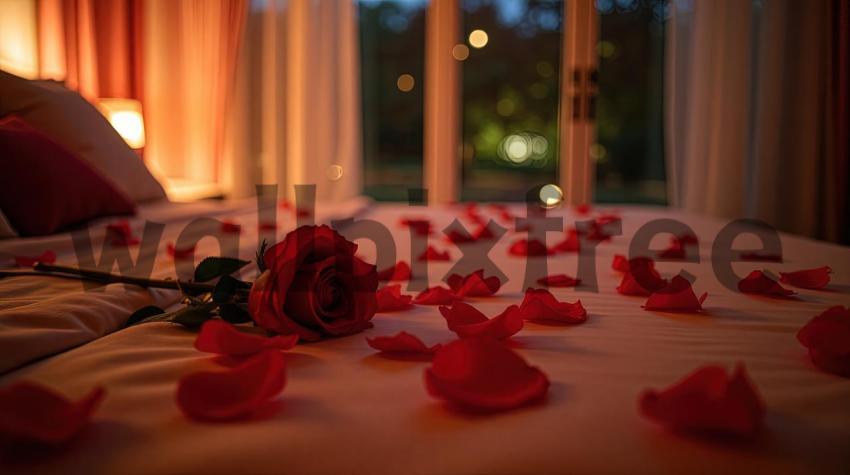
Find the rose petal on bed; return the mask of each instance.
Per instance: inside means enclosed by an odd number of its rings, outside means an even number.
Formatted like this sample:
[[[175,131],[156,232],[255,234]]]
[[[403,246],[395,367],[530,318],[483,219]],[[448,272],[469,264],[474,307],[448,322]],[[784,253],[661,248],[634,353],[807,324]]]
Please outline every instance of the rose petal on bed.
[[[487,225],[480,225],[477,230],[473,234],[473,238],[475,241],[482,240],[487,240],[494,239],[495,235]]]
[[[168,255],[177,260],[189,259],[193,258],[195,250],[195,246],[192,246],[180,249],[176,248],[173,243],[168,243],[167,248]]]
[[[471,297],[481,297],[492,296],[498,291],[501,286],[501,282],[499,278],[495,276],[484,278],[484,269],[479,269],[466,276],[462,276],[458,274],[453,274],[449,276],[446,282],[458,298]]]
[[[515,256],[545,256],[551,253],[541,241],[534,239],[530,240],[526,239],[519,239],[512,244],[509,248],[508,253]]]
[[[116,247],[137,245],[140,241],[138,238],[133,236],[132,230],[129,224],[125,219],[124,220],[109,224],[106,227],[106,236],[109,241],[111,246]]]
[[[489,411],[509,410],[542,400],[549,388],[549,381],[545,374],[537,368],[529,365],[523,358],[501,343],[490,338],[464,338],[444,345],[436,354],[430,367],[425,370],[424,375],[426,388],[429,394],[464,410]]]
[[[550,291],[543,289],[536,289],[530,288],[526,290],[524,298],[519,308],[521,317],[526,320],[576,324],[585,322],[587,319],[587,313],[580,300],[578,300],[574,303],[559,301]]]
[[[418,337],[403,331],[402,331],[393,336],[380,336],[373,338],[366,338],[368,345],[375,349],[385,353],[412,354],[433,354],[443,346],[439,344],[430,347],[426,346]]]
[[[403,281],[410,280],[412,276],[411,266],[405,261],[398,261],[395,265],[378,272],[378,281]]]
[[[740,292],[750,294],[758,294],[771,296],[786,297],[794,294],[795,292],[784,288],[777,282],[759,270],[755,270],[737,284]]]
[[[639,257],[626,261],[624,266],[621,262],[619,267],[627,269],[624,273],[620,285],[616,288],[620,294],[634,296],[648,296],[666,287],[668,283],[654,268],[654,262],[647,258]]]
[[[427,236],[432,234],[433,230],[432,224],[429,220],[423,219],[415,219],[403,218],[400,222],[401,225],[409,228],[411,233],[416,234],[420,236]]]
[[[591,222],[589,227],[585,232],[579,231],[580,234],[584,234],[585,239],[592,241],[596,241],[601,242],[610,240],[613,236],[607,228],[608,225],[620,220],[619,216],[611,214],[605,214],[599,216]]]
[[[258,231],[275,231],[279,228],[276,222],[259,222],[258,225]]]
[[[827,372],[850,377],[850,309],[840,306],[834,306],[811,319],[807,324],[800,329],[797,335],[798,341],[808,349],[811,360],[820,369]]]
[[[592,206],[586,203],[582,203],[575,206],[574,209],[575,214],[576,214],[580,216],[585,216],[590,214],[592,210]]]
[[[225,233],[234,234],[241,234],[241,225],[233,221],[222,221],[220,227],[221,232]]]
[[[555,274],[538,279],[536,283],[549,287],[574,287],[580,283],[580,279],[574,278],[565,274]]]
[[[442,306],[438,309],[446,320],[448,328],[462,338],[484,336],[497,339],[505,339],[519,332],[523,326],[523,319],[518,307],[514,305],[510,306],[500,314],[489,319],[482,313],[470,305],[462,302],[455,302],[452,307]]]
[[[716,435],[728,435],[737,437],[750,438],[756,435],[761,428],[765,412],[763,403],[756,389],[750,380],[743,365],[739,364],[732,375],[728,376],[725,368],[716,366],[708,366],[700,368],[680,381],[663,390],[647,390],[640,396],[639,405],[641,413],[650,419],[675,432],[681,432]]]
[[[668,285],[661,289],[652,293],[647,300],[643,307],[646,310],[650,310],[680,312],[696,312],[702,310],[702,304],[707,296],[707,293],[703,293],[698,299],[696,296],[689,281],[677,274]]]
[[[743,261],[754,261],[777,262],[782,262],[783,258],[781,254],[776,254],[766,253],[755,251],[750,251],[748,252],[743,252],[739,255],[739,259]]]
[[[295,210],[295,214],[296,218],[307,218],[313,216],[313,212],[311,209],[307,208],[298,208]]]
[[[448,251],[440,251],[429,245],[426,249],[418,258],[419,261],[447,261],[451,260],[450,255]]]
[[[409,295],[405,295],[401,294],[401,286],[398,284],[383,287],[376,292],[377,304],[377,311],[382,313],[387,312],[399,311],[408,309],[412,307],[412,303],[413,297]]]
[[[434,286],[436,287],[431,287],[423,291],[414,298],[413,303],[421,305],[448,305],[453,303],[458,298],[452,291],[441,286]]]
[[[791,272],[780,272],[780,282],[801,288],[810,289],[820,289],[826,286],[830,281],[831,267],[827,266],[822,267]]]
[[[67,442],[86,427],[105,395],[105,388],[97,387],[77,401],[73,401],[40,384],[28,381],[20,381],[0,389],[0,438],[23,443],[38,443],[50,445],[58,445]]]
[[[242,332],[229,323],[219,320],[208,320],[202,326],[195,340],[194,345],[197,350],[209,353],[233,356],[243,356],[252,355],[267,350],[277,350],[284,351],[292,348],[298,343],[298,335],[279,335],[271,337],[266,337]]]
[[[682,243],[678,237],[675,236],[671,237],[669,246],[665,249],[658,252],[658,259],[678,260],[685,259],[687,255],[683,241]]]
[[[266,350],[249,358],[241,365],[222,371],[201,371],[188,374],[179,379],[176,397],[178,406],[188,418],[203,421],[223,421],[249,418],[262,408],[274,397],[283,390],[286,382],[286,368],[283,353],[275,350]]]
[[[619,272],[628,272],[633,267],[647,267],[654,270],[655,264],[651,258],[641,256],[630,259],[627,258],[623,255],[617,254],[613,257],[612,264],[612,269]]]
[[[33,267],[36,263],[50,264],[54,264],[56,260],[56,254],[51,250],[47,250],[37,256],[15,256],[14,258],[16,267]]]
[[[552,250],[555,252],[574,253],[580,251],[580,243],[578,233],[575,229],[569,229],[567,232],[567,237],[562,241],[554,246]]]
[[[475,242],[475,237],[464,232],[455,229],[451,229],[448,233],[445,234],[446,240],[455,244],[465,244]]]

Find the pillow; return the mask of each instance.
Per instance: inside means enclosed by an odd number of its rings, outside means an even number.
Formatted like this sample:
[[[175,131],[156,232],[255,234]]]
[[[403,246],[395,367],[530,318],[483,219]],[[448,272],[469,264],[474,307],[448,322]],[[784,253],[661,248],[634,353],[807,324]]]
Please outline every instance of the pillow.
[[[0,239],[3,239],[17,236],[17,232],[12,228],[1,209],[0,212]]]
[[[12,117],[0,121],[0,154],[3,158],[0,179],[0,206],[9,221],[19,234],[25,236],[50,234],[72,225],[81,223],[100,216],[123,214],[133,214],[136,205],[127,196],[86,162],[76,157],[66,149],[18,118]]]
[[[136,153],[129,147],[98,110],[77,93],[51,81],[30,81],[0,70],[0,117],[15,114],[78,157],[86,161],[115,183],[118,188],[136,202],[165,198],[165,192]]]

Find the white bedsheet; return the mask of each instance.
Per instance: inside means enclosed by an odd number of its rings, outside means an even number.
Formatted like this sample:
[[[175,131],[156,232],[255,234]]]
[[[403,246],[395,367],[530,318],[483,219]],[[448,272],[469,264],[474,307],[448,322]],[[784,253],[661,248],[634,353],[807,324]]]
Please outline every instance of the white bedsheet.
[[[116,332],[7,374],[0,385],[23,377],[39,381],[75,398],[100,383],[109,391],[92,427],[70,448],[5,468],[3,472],[110,473],[464,474],[624,473],[850,473],[850,381],[815,370],[794,335],[812,316],[833,305],[850,305],[850,249],[782,234],[785,263],[736,263],[738,274],[760,267],[780,271],[830,265],[834,271],[830,291],[799,290],[800,300],[788,301],[749,297],[727,290],[712,276],[709,260],[711,241],[723,223],[659,209],[623,208],[624,235],[598,247],[599,293],[573,289],[552,289],[561,299],[581,299],[589,313],[589,321],[574,327],[550,327],[530,323],[514,338],[518,352],[548,375],[553,384],[545,404],[496,415],[470,416],[450,411],[426,394],[421,373],[428,363],[388,360],[367,346],[364,336],[390,335],[405,329],[430,344],[453,339],[436,307],[418,307],[408,312],[376,315],[374,328],[356,336],[297,346],[288,357],[288,385],[280,397],[281,411],[266,420],[225,424],[200,424],[183,418],[174,402],[176,381],[182,374],[215,366],[210,357],[193,349],[194,333],[166,324],[147,324]],[[670,435],[639,415],[636,401],[643,388],[665,387],[701,365],[744,362],[768,409],[765,432],[752,444],[724,444]],[[620,278],[609,269],[613,254],[626,252],[630,237],[641,224],[656,217],[673,217],[692,226],[700,239],[701,264],[660,263],[658,268],[668,275],[682,268],[696,276],[695,290],[709,293],[702,316],[642,311],[643,299],[620,296],[614,289]],[[521,299],[524,259],[507,256],[506,248],[517,235],[508,234],[489,255],[511,279],[495,298],[474,300],[474,305],[490,315]],[[430,216],[441,228],[458,214],[442,209],[412,212],[404,206],[375,206],[364,216],[385,222],[395,237],[401,259],[409,260],[408,233],[396,223],[404,215]],[[576,273],[576,255],[550,257],[550,271]],[[451,263],[430,263],[430,279],[434,283],[451,267]],[[441,240],[437,245],[459,257],[459,251]],[[364,244],[363,253],[368,256],[374,249]],[[254,242],[240,250],[253,251]]]

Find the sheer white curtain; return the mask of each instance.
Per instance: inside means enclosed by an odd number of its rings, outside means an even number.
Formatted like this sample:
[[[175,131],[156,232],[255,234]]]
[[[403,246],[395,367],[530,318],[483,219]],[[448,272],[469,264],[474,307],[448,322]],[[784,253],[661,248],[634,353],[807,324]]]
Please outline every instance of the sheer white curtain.
[[[758,2],[734,0],[673,0],[668,32],[666,92],[667,150],[671,203],[685,209],[725,218],[754,217],[789,232],[836,240],[838,219],[833,200],[836,182],[832,173],[835,157],[827,152],[829,123],[828,64],[830,41],[830,5],[828,1],[765,0]]]
[[[359,44],[355,1],[273,0],[253,0],[238,65],[236,96],[236,109],[229,119],[227,152],[225,156],[224,185],[235,197],[253,194],[255,184],[278,183],[280,195],[292,198],[295,184],[316,184],[318,200],[339,201],[358,195],[361,190],[361,170],[359,56]]]

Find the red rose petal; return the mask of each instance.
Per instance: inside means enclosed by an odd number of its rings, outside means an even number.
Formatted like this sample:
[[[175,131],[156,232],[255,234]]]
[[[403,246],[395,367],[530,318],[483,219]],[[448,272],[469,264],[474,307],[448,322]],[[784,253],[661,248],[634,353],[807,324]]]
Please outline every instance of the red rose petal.
[[[404,261],[398,261],[395,265],[378,272],[378,281],[403,281],[410,280],[412,276],[412,272],[408,263]]]
[[[553,275],[547,276],[537,280],[537,283],[549,287],[572,287],[577,285],[580,283],[580,279],[573,278],[565,274],[557,274]]]
[[[754,261],[777,262],[782,262],[783,258],[781,254],[775,254],[753,251],[751,252],[743,252],[739,255],[739,259],[743,261]]]
[[[830,281],[830,274],[832,271],[829,265],[817,268],[797,271],[784,273],[780,271],[780,282],[804,289],[820,289],[826,286]]]
[[[57,445],[67,442],[77,434],[86,426],[105,395],[105,390],[101,387],[94,388],[87,395],[76,401],[72,401],[48,388],[33,382],[21,381],[0,389],[0,438],[20,442],[33,442],[51,445]]]
[[[14,258],[16,266],[21,267],[33,267],[36,263],[51,264],[55,263],[56,259],[56,253],[50,250],[48,250],[37,256],[33,257],[27,256],[15,256]]]
[[[468,337],[485,336],[497,339],[508,338],[521,330],[523,326],[523,320],[518,307],[514,305],[509,306],[506,310],[490,319],[472,306],[462,302],[455,302],[452,307],[441,306],[439,310],[446,320],[449,329],[462,338]]]
[[[618,254],[613,257],[612,264],[612,269],[619,272],[628,272],[633,267],[647,267],[654,270],[655,263],[651,258],[645,257],[637,257],[629,259],[622,255]]]
[[[592,209],[591,205],[590,205],[586,203],[582,203],[575,206],[574,209],[575,213],[580,216],[585,216],[591,213]]]
[[[621,294],[635,296],[648,296],[666,287],[668,283],[654,268],[654,262],[647,258],[639,257],[630,260],[613,264],[625,269],[620,285],[616,289]]]
[[[489,338],[468,338],[454,341],[442,347],[436,354],[431,366],[424,371],[425,384],[429,394],[464,409],[495,411],[513,409],[542,399],[548,390],[549,381],[545,374],[537,368],[531,366],[520,356],[499,342]]]
[[[754,437],[760,429],[764,416],[764,407],[761,399],[742,365],[738,365],[730,378],[723,367],[709,366],[698,369],[684,379],[661,391],[647,390],[641,395],[639,405],[643,415],[675,432],[689,432],[730,435],[740,437]]]
[[[816,316],[801,328],[797,335],[798,341],[809,350],[809,354],[814,364],[824,371],[850,377],[850,309],[840,306],[834,306]]]
[[[464,232],[453,229],[446,234],[446,239],[450,242],[457,244],[465,244],[470,243],[475,241],[475,237]]]
[[[628,272],[629,268],[629,261],[624,255],[616,254],[612,260],[612,269],[619,272]]]
[[[524,239],[519,239],[511,245],[508,251],[510,255],[519,256],[545,256],[551,253],[541,241],[534,239],[530,240]]]
[[[785,297],[792,295],[796,292],[784,288],[778,283],[759,270],[754,270],[747,276],[738,283],[738,290],[743,293]]]
[[[106,225],[106,234],[111,246],[117,247],[122,246],[131,246],[139,244],[140,240],[136,237],[133,236],[132,230],[128,222],[126,220]]]
[[[473,297],[491,296],[497,292],[501,286],[500,278],[493,276],[486,278],[483,277],[484,269],[479,269],[464,277],[458,274],[453,274],[447,278],[447,283],[458,298]]]
[[[258,230],[261,231],[275,231],[279,228],[276,222],[259,222],[258,225]]]
[[[426,346],[418,337],[403,331],[393,336],[381,336],[373,338],[366,338],[368,344],[373,348],[382,352],[389,353],[414,354],[433,354],[443,346],[439,344],[430,347]]]
[[[379,289],[376,294],[378,307],[376,312],[390,312],[404,310],[412,307],[412,296],[401,294],[401,286],[397,284]]]
[[[255,354],[267,350],[278,350],[283,351],[293,348],[298,342],[298,335],[279,335],[272,337],[266,337],[242,332],[229,323],[219,320],[208,320],[203,325],[195,340],[194,346],[198,351],[223,355],[236,356],[245,356]]]
[[[284,355],[279,351],[267,350],[252,356],[239,366],[223,371],[204,371],[192,373],[182,377],[178,383],[176,398],[179,408],[188,418],[205,421],[219,421],[249,418],[262,408],[285,387],[286,380]]]
[[[679,312],[694,312],[702,310],[702,304],[707,296],[707,293],[703,293],[698,299],[696,296],[689,281],[682,277],[677,275],[671,281],[667,286],[651,294],[642,308],[646,310],[668,311]]]
[[[406,218],[401,220],[402,225],[410,228],[411,233],[414,233],[420,236],[426,236],[431,235],[433,231],[433,227],[430,221],[423,219],[408,219]]]
[[[587,318],[587,313],[580,300],[573,303],[558,301],[556,297],[547,290],[543,289],[534,289],[530,288],[526,290],[524,298],[520,308],[521,317],[526,320],[549,321],[564,323],[571,323],[575,324],[584,322]]]
[[[231,221],[223,221],[220,226],[220,231],[224,233],[241,234],[241,225],[235,222]]]
[[[476,241],[481,240],[488,240],[496,238],[494,234],[487,225],[482,225],[475,231],[472,238]]]
[[[575,229],[570,229],[567,236],[565,240],[555,245],[552,249],[556,252],[574,253],[580,251],[580,243],[578,233]]]
[[[440,286],[436,286],[427,289],[418,294],[413,301],[415,304],[424,305],[448,305],[453,303],[457,298],[454,293],[450,290]]]
[[[195,246],[191,246],[186,248],[180,249],[176,248],[173,243],[168,243],[167,247],[167,251],[169,255],[176,260],[180,260],[189,259],[193,258],[195,250]]]
[[[676,260],[685,259],[687,255],[684,245],[677,236],[673,236],[670,241],[669,247],[663,250],[658,253],[658,257],[661,259]]]
[[[419,261],[448,261],[451,259],[448,251],[439,251],[433,247],[429,245],[427,248],[418,258]]]

